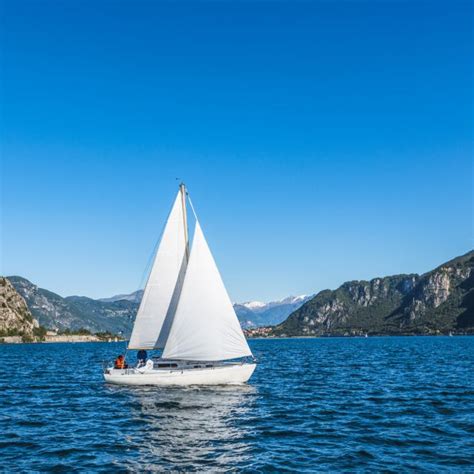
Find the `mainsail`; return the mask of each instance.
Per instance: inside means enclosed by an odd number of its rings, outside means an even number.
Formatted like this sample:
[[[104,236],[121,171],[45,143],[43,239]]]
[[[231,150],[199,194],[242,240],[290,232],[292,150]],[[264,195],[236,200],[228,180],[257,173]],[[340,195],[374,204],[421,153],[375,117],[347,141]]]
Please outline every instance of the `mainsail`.
[[[252,355],[214,260],[201,229],[198,220],[196,224],[191,252],[179,300],[163,353],[162,357],[168,359],[211,361],[227,360]]]
[[[184,185],[178,193],[166,224],[144,292],[143,297],[137,315],[128,347],[130,349],[146,349],[163,348],[166,342],[179,298],[187,263],[187,234],[185,210],[183,203],[184,197]]]

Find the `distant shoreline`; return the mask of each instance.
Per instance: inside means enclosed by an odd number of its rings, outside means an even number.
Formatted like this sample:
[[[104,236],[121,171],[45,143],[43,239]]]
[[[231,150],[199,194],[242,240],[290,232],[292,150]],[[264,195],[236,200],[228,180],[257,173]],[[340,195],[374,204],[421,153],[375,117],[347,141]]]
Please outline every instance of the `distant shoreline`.
[[[121,342],[125,341],[116,337],[105,338],[94,335],[55,335],[53,336],[46,336],[42,339],[24,340],[22,336],[6,336],[0,337],[0,344],[37,344],[60,343],[76,343],[99,342]]]
[[[314,335],[310,336],[283,336],[255,337],[247,337],[247,339],[254,340],[269,340],[292,339],[326,339],[343,338],[347,339],[351,338],[356,339],[364,339],[367,337],[360,335]],[[474,333],[454,333],[452,334],[387,334],[380,334],[368,335],[367,338],[388,337],[435,337],[474,336]]]
[[[285,333],[281,331],[275,331],[274,327],[269,326],[263,327],[248,329],[244,329],[244,333],[247,339],[279,339],[302,338],[332,338],[336,337],[353,338],[380,337],[395,337],[430,336],[447,336],[474,335],[474,330],[461,331],[447,330],[443,331],[421,332],[410,331],[395,333],[397,332],[385,332],[355,331],[347,331],[338,333],[324,334],[304,334],[294,335]]]
[[[69,335],[67,336],[48,336],[43,340],[22,341],[21,336],[6,336],[0,338],[0,345],[5,344],[13,345],[20,344],[38,344],[61,343],[67,344],[86,343],[98,342],[102,343],[121,342],[127,342],[126,340],[115,338],[104,339],[91,335]],[[327,339],[342,338],[365,339],[365,336],[357,335],[314,335],[310,336],[281,336],[259,337],[248,337],[249,340],[275,340],[298,339]],[[380,334],[367,336],[367,338],[388,337],[437,337],[474,336],[474,333],[454,333],[450,335],[448,334]]]

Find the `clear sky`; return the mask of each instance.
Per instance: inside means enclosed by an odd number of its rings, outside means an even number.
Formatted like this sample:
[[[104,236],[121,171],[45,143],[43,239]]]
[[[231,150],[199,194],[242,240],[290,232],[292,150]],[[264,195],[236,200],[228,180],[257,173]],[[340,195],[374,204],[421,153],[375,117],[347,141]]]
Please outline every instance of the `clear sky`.
[[[408,272],[423,272],[473,247],[473,2],[344,1],[282,2],[220,1],[210,2],[1,0],[2,274],[18,274],[62,295],[77,294],[98,297],[137,290],[177,188],[176,176],[186,181],[209,243],[233,301],[268,300],[333,288],[345,281]]]

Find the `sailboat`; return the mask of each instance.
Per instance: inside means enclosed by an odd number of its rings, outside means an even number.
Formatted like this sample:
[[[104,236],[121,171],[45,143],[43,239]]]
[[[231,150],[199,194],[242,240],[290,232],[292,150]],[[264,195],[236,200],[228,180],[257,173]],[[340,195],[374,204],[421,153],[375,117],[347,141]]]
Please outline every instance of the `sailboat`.
[[[252,354],[198,220],[185,185],[181,184],[166,222],[136,317],[127,350],[149,350],[162,349],[161,357],[148,359],[145,364],[119,369],[109,366],[104,369],[104,379],[113,384],[170,386],[240,384],[248,381],[256,367]],[[189,241],[187,210],[188,201],[195,218],[195,225],[191,247]]]

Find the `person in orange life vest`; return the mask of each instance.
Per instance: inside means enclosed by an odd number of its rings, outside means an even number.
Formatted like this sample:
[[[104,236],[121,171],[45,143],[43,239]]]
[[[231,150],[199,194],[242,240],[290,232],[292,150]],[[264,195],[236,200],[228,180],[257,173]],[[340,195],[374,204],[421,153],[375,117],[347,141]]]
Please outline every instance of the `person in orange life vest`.
[[[119,355],[116,359],[114,363],[114,368],[117,369],[124,369],[128,367],[128,366],[123,355]]]

